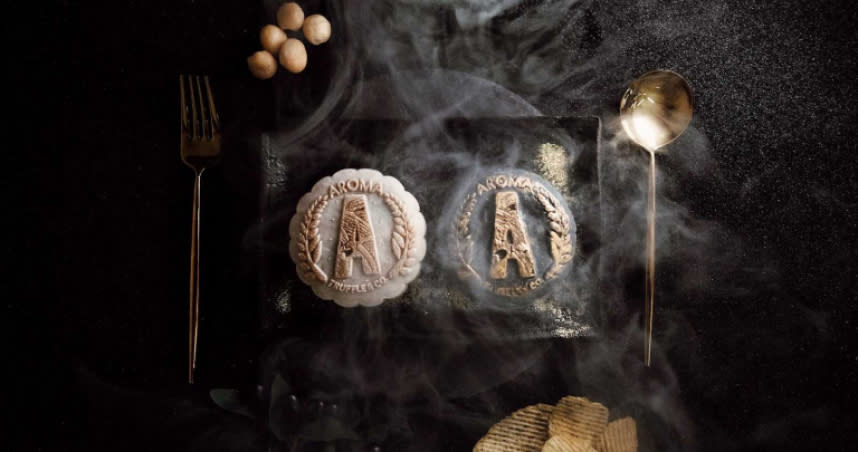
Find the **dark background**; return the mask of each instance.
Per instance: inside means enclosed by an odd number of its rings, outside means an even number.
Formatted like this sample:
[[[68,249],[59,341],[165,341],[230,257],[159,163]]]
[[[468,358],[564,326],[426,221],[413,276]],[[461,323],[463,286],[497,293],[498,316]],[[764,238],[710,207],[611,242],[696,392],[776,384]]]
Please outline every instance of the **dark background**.
[[[56,2],[36,13],[35,34],[46,40],[25,55],[20,68],[32,70],[36,91],[9,126],[37,138],[9,152],[16,177],[5,179],[5,190],[24,210],[23,232],[10,241],[6,273],[12,283],[6,311],[16,324],[10,331],[7,373],[13,375],[10,440],[43,450],[182,449],[223,421],[205,407],[208,386],[252,384],[256,368],[252,359],[265,343],[257,334],[256,306],[251,279],[242,274],[242,238],[255,209],[252,190],[217,168],[204,178],[204,223],[222,226],[202,235],[208,259],[234,263],[207,270],[204,292],[234,302],[211,306],[202,323],[212,345],[200,351],[205,388],[184,386],[187,244],[192,173],[179,162],[177,147],[176,74],[211,73],[221,87],[218,102],[233,119],[228,138],[237,150],[255,146],[246,137],[274,127],[275,109],[272,82],[258,82],[247,76],[244,60],[254,49],[258,26],[271,20],[259,1]],[[613,110],[626,82],[653,67],[669,67],[688,77],[695,89],[697,108],[694,126],[707,138],[713,164],[704,174],[679,175],[672,195],[701,219],[715,222],[742,241],[734,258],[753,275],[729,290],[695,293],[695,299],[666,299],[663,313],[686,318],[692,346],[666,347],[683,401],[696,425],[698,447],[703,450],[851,450],[858,428],[855,383],[858,379],[855,230],[858,219],[856,192],[856,9],[849,1],[728,1],[701,7],[695,2],[641,2],[616,0],[587,2],[594,31],[605,41],[622,36],[617,63],[573,78],[542,93],[525,92],[544,112],[556,114],[599,114]],[[167,413],[188,429],[167,433],[150,429],[151,417]],[[579,89],[586,74],[586,103],[557,94]],[[139,399],[157,399],[164,409],[137,410]],[[100,404],[110,398],[126,400],[127,411]],[[324,77],[324,68],[314,68],[307,76]],[[238,161],[252,171],[253,161]]]

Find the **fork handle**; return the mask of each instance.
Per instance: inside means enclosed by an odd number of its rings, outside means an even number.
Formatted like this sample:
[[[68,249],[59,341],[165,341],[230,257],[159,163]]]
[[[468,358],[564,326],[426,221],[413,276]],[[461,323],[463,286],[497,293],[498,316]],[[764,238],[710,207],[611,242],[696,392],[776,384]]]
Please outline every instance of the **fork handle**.
[[[193,384],[196,365],[197,343],[199,324],[199,284],[200,280],[199,259],[200,203],[201,179],[202,171],[196,170],[194,183],[191,234],[190,269],[189,328],[188,369],[188,380],[189,384]]]

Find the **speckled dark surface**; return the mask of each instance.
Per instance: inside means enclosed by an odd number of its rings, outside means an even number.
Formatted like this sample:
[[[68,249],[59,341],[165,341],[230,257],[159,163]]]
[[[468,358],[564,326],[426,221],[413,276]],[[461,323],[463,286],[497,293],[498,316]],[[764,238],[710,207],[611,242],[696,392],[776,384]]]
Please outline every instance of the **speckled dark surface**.
[[[435,63],[488,77],[528,100],[546,115],[598,115],[610,126],[623,86],[636,75],[658,66],[681,72],[695,89],[696,115],[691,128],[661,159],[664,206],[682,217],[667,243],[683,253],[663,257],[659,343],[666,359],[657,376],[682,403],[696,441],[675,443],[701,450],[851,450],[858,430],[856,387],[858,379],[858,275],[855,106],[858,99],[856,7],[846,1],[591,1],[538,4],[574,12],[537,19],[560,25],[559,41],[547,35],[508,50],[471,58],[451,39],[448,53]],[[253,383],[256,353],[266,345],[257,335],[256,304],[242,304],[254,287],[242,241],[253,224],[255,191],[241,183],[256,176],[253,162],[234,156],[229,171],[213,170],[204,183],[204,222],[217,226],[204,233],[208,258],[225,264],[208,270],[209,311],[203,321],[211,348],[203,352],[206,387],[184,387],[185,274],[191,174],[178,163],[174,76],[181,72],[208,72],[217,78],[233,149],[255,149],[257,134],[308,110],[306,105],[274,105],[301,84],[255,82],[246,75],[244,56],[255,49],[255,32],[267,16],[262,2],[208,1],[58,3],[40,12],[37,22],[63,36],[28,59],[54,112],[36,131],[38,149],[56,150],[59,161],[34,152],[21,158],[20,180],[35,187],[24,204],[40,235],[25,235],[12,248],[31,257],[9,268],[22,289],[6,310],[25,319],[12,358],[23,403],[13,409],[25,426],[14,439],[49,450],[232,450],[260,446],[257,425],[225,416],[208,402],[206,388]],[[437,21],[449,35],[473,16],[451,14],[439,5]],[[402,37],[355,25],[353,30],[368,40]],[[516,23],[511,10],[510,28],[493,28],[492,33],[540,34]],[[327,68],[312,66],[307,75],[321,80]],[[310,83],[307,105],[311,105],[317,83]],[[312,50],[310,58],[324,59],[324,50]],[[372,2],[378,9],[395,2]]]

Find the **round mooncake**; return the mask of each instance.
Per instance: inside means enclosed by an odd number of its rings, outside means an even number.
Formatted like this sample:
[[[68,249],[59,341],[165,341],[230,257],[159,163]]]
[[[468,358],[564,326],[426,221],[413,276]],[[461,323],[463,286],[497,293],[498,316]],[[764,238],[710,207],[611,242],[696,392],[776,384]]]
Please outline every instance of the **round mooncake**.
[[[316,295],[344,307],[375,306],[402,294],[408,285],[419,273],[420,264],[426,253],[426,225],[417,201],[395,178],[370,169],[344,169],[317,182],[310,191],[301,198],[290,224],[290,254],[296,265],[299,278],[311,287]]]

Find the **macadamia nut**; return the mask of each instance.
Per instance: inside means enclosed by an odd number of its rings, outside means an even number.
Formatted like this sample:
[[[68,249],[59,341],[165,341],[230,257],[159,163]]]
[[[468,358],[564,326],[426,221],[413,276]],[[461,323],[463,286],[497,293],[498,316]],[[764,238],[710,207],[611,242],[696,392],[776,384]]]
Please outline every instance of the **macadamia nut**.
[[[277,22],[281,29],[296,31],[301,29],[304,19],[304,13],[301,7],[296,2],[291,2],[281,5],[277,11]]]
[[[314,45],[318,45],[328,41],[331,35],[331,24],[325,17],[319,14],[313,14],[305,19],[303,26],[303,31],[304,35],[309,42]]]
[[[277,55],[282,45],[287,39],[287,37],[283,30],[274,25],[265,25],[260,32],[260,42],[263,48],[273,55]]]
[[[248,67],[253,76],[259,79],[269,79],[274,76],[277,70],[277,62],[272,54],[266,51],[261,50],[256,52],[247,59]]]
[[[305,69],[307,62],[307,54],[305,46],[299,39],[289,38],[282,46],[280,50],[279,57],[280,64],[290,72],[295,73],[299,73]]]

